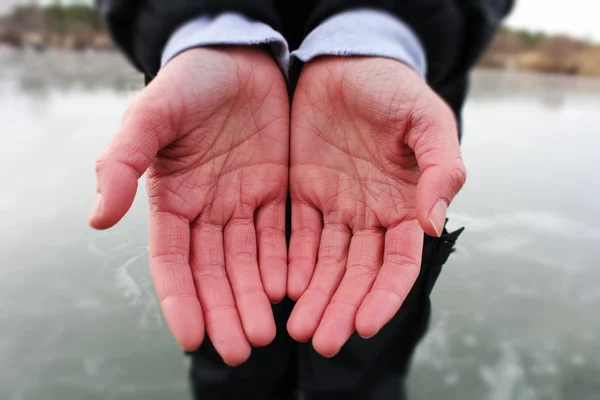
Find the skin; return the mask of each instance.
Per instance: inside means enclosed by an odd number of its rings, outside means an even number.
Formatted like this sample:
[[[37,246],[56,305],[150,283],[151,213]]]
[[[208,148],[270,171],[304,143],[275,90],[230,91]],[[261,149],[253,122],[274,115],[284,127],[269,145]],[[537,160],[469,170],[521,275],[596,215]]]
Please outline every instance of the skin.
[[[455,119],[449,108],[411,68],[397,61],[381,58],[351,58],[329,57],[315,60],[303,68],[293,99],[291,125],[290,191],[293,205],[292,236],[289,251],[288,296],[298,301],[286,326],[292,337],[301,342],[311,340],[316,351],[325,357],[334,356],[355,330],[363,337],[373,337],[397,312],[419,274],[424,232],[437,237],[443,228],[447,206],[464,184],[466,175],[460,153]]]
[[[138,180],[145,172],[150,211],[150,270],[165,318],[179,345],[185,350],[194,350],[202,343],[205,329],[225,363],[237,366],[250,356],[251,346],[266,346],[275,337],[275,325],[269,301],[280,301],[286,294],[285,201],[288,189],[289,105],[284,79],[278,67],[267,54],[257,49],[229,48],[198,48],[180,54],[144,89],[127,110],[118,132],[97,162],[97,188],[99,197],[90,220],[91,226],[98,229],[109,228],[121,219],[133,202]]]
[[[399,62],[382,58],[322,57],[304,65],[290,108],[284,78],[271,57],[257,48],[213,47],[187,50],[174,58],[130,105],[116,134],[97,162],[97,199],[89,224],[96,229],[109,229],[125,215],[134,200],[138,180],[145,172],[150,211],[150,270],[165,318],[177,342],[184,350],[194,350],[202,343],[205,330],[226,364],[237,365],[249,358],[251,347],[268,345],[276,334],[270,302],[278,302],[286,296],[298,301],[288,322],[288,331],[298,342],[312,339],[315,349],[324,356],[334,356],[354,331],[367,338],[375,335],[400,307],[419,273],[423,232],[437,237],[443,228],[447,206],[466,181],[458,143],[455,118],[449,108],[412,69]],[[292,238],[287,254],[285,237],[285,199],[289,188],[292,199]]]

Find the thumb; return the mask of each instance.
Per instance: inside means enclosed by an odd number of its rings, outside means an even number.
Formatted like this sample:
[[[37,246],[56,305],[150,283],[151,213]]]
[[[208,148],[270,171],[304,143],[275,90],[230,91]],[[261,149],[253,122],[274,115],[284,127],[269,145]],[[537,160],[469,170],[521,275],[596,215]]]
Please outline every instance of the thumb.
[[[153,81],[128,108],[118,131],[111,141],[109,145],[96,161],[97,191],[98,195],[89,222],[92,227],[98,229],[106,229],[111,227],[123,217],[132,205],[137,189],[138,180],[148,168],[159,150],[169,144],[176,137],[178,126],[173,122],[179,120],[172,114],[172,110],[176,110],[156,86]]]
[[[466,179],[466,171],[462,159],[458,138],[456,121],[451,111],[445,109],[444,112],[433,114],[440,116],[435,123],[425,124],[424,128],[413,136],[411,146],[415,152],[421,175],[417,188],[416,203],[417,218],[422,228],[428,235],[437,237],[441,236],[445,224],[447,208],[455,196],[462,188]]]

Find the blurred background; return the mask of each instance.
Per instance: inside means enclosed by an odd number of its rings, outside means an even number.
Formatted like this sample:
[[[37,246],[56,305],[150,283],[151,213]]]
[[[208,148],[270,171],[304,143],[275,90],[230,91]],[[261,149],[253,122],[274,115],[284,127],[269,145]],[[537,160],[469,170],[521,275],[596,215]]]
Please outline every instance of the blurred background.
[[[518,0],[516,8],[473,73],[471,91],[464,115],[463,153],[469,172],[469,182],[450,209],[451,226],[467,228],[439,279],[433,294],[434,313],[429,333],[417,351],[408,386],[412,399],[565,400],[600,400],[600,105],[600,3],[596,0]],[[93,232],[86,223],[95,194],[94,160],[116,129],[128,101],[143,87],[142,79],[113,47],[90,1],[0,1],[0,121],[2,127],[0,161],[0,400],[77,399],[187,399],[187,361],[177,348],[163,320],[147,269],[147,202],[142,184],[133,208],[120,224],[108,232]]]

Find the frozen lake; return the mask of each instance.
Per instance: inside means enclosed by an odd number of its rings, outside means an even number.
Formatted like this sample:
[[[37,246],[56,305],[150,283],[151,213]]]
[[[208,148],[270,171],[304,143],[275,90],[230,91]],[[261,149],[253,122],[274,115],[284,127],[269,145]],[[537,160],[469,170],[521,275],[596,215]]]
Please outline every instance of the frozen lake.
[[[467,226],[433,293],[434,312],[430,332],[417,351],[409,384],[411,399],[479,400],[600,400],[600,93],[600,80],[479,70],[473,76],[471,96],[465,111],[463,150],[469,174],[468,184],[450,209],[451,226]],[[0,153],[0,374],[0,400],[187,399],[187,362],[173,341],[163,321],[147,270],[147,207],[143,186],[130,214],[115,229],[96,233],[87,227],[87,217],[95,195],[94,161],[117,127],[128,100],[141,88],[141,79],[118,56],[107,54],[49,54],[41,56],[0,50],[0,119],[2,126]]]

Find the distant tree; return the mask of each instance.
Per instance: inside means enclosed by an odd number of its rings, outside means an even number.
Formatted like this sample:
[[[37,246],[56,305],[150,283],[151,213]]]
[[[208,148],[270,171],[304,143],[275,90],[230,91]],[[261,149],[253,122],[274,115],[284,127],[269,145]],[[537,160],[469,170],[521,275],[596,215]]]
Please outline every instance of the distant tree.
[[[580,40],[579,39],[579,44],[582,49],[584,49],[592,47],[595,45],[594,40],[589,37],[587,37]]]
[[[14,8],[11,15],[9,17],[9,21],[11,25],[19,30],[30,31],[42,31],[46,29],[46,19],[42,10],[38,7],[34,5],[22,5]]]
[[[55,1],[54,3],[44,8],[44,12],[56,31],[63,32],[70,31],[73,26],[79,26],[83,24],[88,26],[96,31],[102,30],[102,22],[97,9],[86,4],[80,3],[64,5],[59,1]]]
[[[525,42],[519,33],[512,31],[504,26],[495,36],[492,42],[489,47],[488,51],[496,53],[508,53],[512,54],[520,52],[524,50],[527,46]]]
[[[547,36],[542,32],[532,32],[524,30],[517,31],[517,32],[525,44],[526,48],[530,50],[537,49],[541,42],[546,39]]]
[[[568,57],[572,55],[581,49],[581,45],[579,41],[566,36],[553,36],[542,40],[539,46],[539,50],[548,57],[557,61],[564,61]]]

